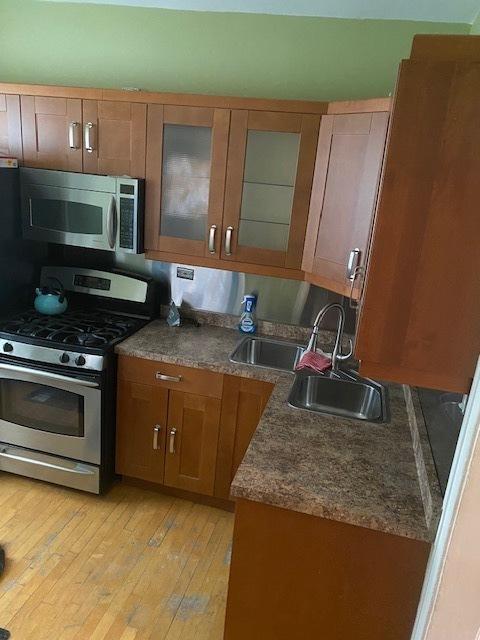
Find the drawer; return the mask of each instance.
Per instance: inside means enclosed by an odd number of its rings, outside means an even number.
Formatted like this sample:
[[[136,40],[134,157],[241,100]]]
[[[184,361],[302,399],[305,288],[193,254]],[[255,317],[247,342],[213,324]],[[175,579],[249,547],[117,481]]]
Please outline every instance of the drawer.
[[[222,398],[223,382],[223,374],[208,371],[201,369],[192,368],[134,357],[120,356],[118,362],[118,375],[119,379],[146,384],[157,385],[161,387],[216,398]]]

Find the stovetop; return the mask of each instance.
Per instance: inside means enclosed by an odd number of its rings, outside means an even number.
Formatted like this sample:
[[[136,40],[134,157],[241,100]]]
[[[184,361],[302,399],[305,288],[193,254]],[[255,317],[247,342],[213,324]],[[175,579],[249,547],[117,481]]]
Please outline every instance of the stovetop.
[[[113,313],[107,311],[78,309],[69,311],[57,316],[49,316],[40,314],[32,309],[15,315],[0,322],[0,335],[4,338],[20,339],[27,338],[29,343],[49,346],[53,348],[72,347],[79,347],[83,351],[100,353],[119,340],[125,337],[142,326],[145,322],[140,319]]]

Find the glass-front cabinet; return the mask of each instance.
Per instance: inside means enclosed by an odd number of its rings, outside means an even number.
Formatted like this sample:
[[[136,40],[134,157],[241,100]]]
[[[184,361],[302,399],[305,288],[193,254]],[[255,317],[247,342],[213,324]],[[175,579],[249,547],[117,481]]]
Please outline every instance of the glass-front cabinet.
[[[219,258],[223,209],[223,204],[230,110],[194,107],[149,105],[147,129],[148,142],[147,146],[146,233],[146,248],[151,250],[189,256]]]
[[[320,116],[275,112],[149,105],[147,131],[146,248],[151,257],[170,261],[201,257],[202,264],[227,268],[234,263],[247,269],[249,264],[288,269],[300,269],[314,166]]]
[[[319,116],[288,113],[249,111],[232,111],[223,225],[224,239],[221,258],[225,260],[296,269],[301,268],[301,258],[307,220],[319,123]]]

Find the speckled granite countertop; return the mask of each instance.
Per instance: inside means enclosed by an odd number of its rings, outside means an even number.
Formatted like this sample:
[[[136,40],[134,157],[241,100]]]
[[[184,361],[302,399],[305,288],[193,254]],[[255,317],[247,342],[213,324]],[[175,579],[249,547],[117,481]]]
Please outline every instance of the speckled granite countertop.
[[[151,323],[116,347],[116,353],[273,382],[275,387],[245,456],[232,483],[232,495],[280,507],[429,542],[433,539],[441,503],[440,494],[415,393],[410,388],[395,384],[388,384],[391,420],[386,424],[375,424],[314,413],[289,407],[286,400],[293,380],[293,375],[230,362],[229,356],[241,338],[236,330],[219,326],[204,325],[198,328],[191,325],[170,329],[162,319]]]

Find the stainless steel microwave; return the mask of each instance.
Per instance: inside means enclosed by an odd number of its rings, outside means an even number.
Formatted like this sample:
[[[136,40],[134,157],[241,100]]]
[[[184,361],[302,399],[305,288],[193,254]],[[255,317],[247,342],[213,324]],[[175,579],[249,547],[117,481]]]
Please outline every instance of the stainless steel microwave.
[[[29,239],[110,251],[118,251],[138,254],[143,252],[144,202],[144,180],[125,177],[115,177],[40,169],[20,168],[20,177],[23,237]]]

